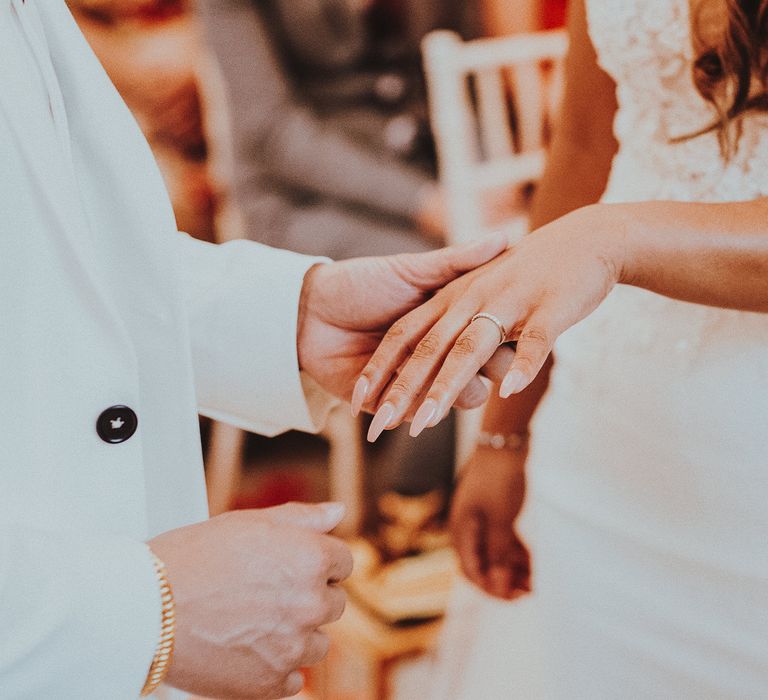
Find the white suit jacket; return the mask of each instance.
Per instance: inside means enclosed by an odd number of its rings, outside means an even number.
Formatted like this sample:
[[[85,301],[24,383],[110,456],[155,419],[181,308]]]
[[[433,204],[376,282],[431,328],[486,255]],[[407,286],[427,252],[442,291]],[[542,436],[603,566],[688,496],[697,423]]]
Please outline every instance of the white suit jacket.
[[[166,192],[145,140],[61,0],[0,0],[0,699],[137,698],[159,637],[159,590],[144,541],[159,532],[207,517],[196,411],[269,435],[291,428],[313,430],[316,425],[302,389],[296,358],[297,301],[304,273],[316,260],[241,241],[217,247],[178,234]],[[123,442],[106,442],[95,429],[98,419],[112,406],[126,406],[138,419],[138,430]]]

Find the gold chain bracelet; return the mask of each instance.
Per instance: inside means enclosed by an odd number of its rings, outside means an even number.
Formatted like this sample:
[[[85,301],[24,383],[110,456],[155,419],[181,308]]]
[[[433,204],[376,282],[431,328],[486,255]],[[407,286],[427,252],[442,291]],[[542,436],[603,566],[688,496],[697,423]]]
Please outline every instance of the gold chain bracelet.
[[[172,660],[175,637],[175,608],[173,594],[164,563],[150,550],[160,588],[162,606],[161,611],[161,633],[159,642],[143,688],[141,692],[141,697],[145,697],[154,692],[166,677]]]

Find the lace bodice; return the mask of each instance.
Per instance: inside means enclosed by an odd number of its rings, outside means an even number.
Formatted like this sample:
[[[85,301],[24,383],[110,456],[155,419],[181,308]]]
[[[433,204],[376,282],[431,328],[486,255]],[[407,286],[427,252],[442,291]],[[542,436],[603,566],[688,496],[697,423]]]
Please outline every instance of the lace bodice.
[[[711,133],[679,143],[670,142],[676,137],[692,133],[714,122],[713,107],[703,99],[694,86],[692,78],[693,49],[690,25],[689,0],[587,0],[590,34],[601,65],[616,81],[619,109],[615,122],[615,131],[620,147],[604,199],[608,201],[663,199],[694,201],[720,201],[749,199],[768,194],[768,117],[761,115],[746,118],[738,153],[726,164],[720,154],[716,135]]]
[[[695,132],[714,121],[714,109],[699,94],[692,81],[693,47],[690,26],[689,0],[586,0],[590,34],[601,65],[616,81],[619,106],[613,129],[619,143],[603,202],[664,200],[716,202],[746,200],[768,194],[768,115],[752,115],[746,118],[738,150],[728,163],[722,158],[715,133],[672,144],[674,137]],[[619,286],[590,318],[562,337],[558,351],[584,363],[606,363],[608,357],[619,357],[624,367],[630,355],[648,362],[674,360],[678,378],[689,374],[695,365],[704,373],[721,351],[724,339],[737,339],[759,355],[760,370],[768,374],[768,315],[731,311],[679,302],[635,288]]]

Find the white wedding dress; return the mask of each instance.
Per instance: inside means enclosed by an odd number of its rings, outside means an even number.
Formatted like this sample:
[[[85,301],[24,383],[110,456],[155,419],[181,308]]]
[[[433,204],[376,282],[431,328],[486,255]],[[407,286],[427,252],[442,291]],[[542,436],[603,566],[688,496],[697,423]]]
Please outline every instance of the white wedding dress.
[[[709,699],[748,700],[768,697],[768,315],[722,310],[673,301],[640,289],[618,287],[592,316],[563,335],[556,347],[557,362],[550,388],[533,420],[529,497],[522,528],[533,553],[535,594],[517,604],[496,603],[463,587],[456,593],[438,660],[433,700],[496,700],[548,698],[559,700]],[[747,117],[737,154],[727,165],[721,158],[714,133],[673,145],[672,138],[691,133],[712,122],[712,112],[691,81],[692,50],[688,0],[587,0],[590,32],[602,66],[617,82],[620,106],[614,128],[620,144],[603,202],[650,200],[715,201],[745,200],[768,194],[768,116]]]

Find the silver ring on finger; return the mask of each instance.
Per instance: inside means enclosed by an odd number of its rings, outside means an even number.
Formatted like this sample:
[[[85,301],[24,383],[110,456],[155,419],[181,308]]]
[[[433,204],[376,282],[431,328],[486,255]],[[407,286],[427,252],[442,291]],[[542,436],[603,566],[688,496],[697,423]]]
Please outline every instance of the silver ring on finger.
[[[507,336],[507,332],[501,320],[496,316],[488,312],[480,312],[475,314],[470,321],[470,325],[479,319],[485,319],[495,324],[499,332],[500,336],[499,345],[503,344]]]

